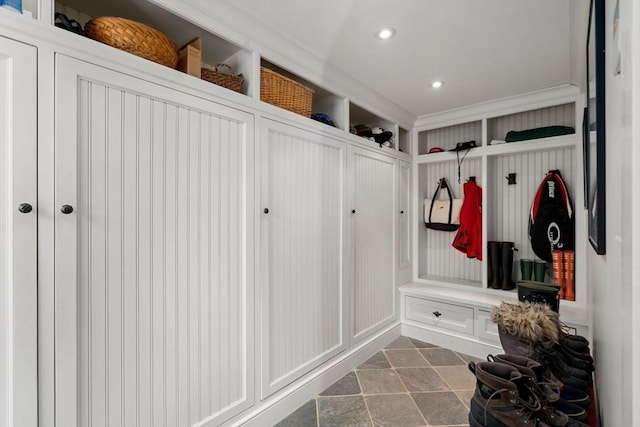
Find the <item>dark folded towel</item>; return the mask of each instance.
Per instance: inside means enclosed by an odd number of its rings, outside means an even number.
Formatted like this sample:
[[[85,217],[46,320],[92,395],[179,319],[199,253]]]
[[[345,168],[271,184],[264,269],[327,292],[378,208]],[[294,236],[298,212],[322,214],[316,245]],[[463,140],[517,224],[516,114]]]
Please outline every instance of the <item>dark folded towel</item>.
[[[507,142],[511,142],[534,139],[563,135],[576,133],[574,127],[560,126],[549,126],[547,127],[543,127],[520,131],[509,131],[506,136],[505,141]]]

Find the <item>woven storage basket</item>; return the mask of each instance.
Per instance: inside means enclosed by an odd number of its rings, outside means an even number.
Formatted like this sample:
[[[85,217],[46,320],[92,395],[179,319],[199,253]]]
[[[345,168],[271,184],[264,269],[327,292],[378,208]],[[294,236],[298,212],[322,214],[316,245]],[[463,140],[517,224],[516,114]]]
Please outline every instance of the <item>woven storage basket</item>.
[[[217,64],[213,69],[203,68],[201,70],[201,78],[204,80],[237,92],[241,92],[244,79],[242,76],[236,76],[230,66],[226,64]],[[231,74],[219,72],[223,69],[226,69]]]
[[[101,17],[92,19],[86,23],[84,29],[86,36],[105,44],[172,68],[176,68],[178,57],[178,50],[174,42],[161,32],[144,24],[123,18],[115,17]]]
[[[312,99],[314,92],[313,90],[272,70],[262,67],[261,70],[261,85],[260,96],[262,101],[266,102],[279,107],[307,117],[311,117]]]

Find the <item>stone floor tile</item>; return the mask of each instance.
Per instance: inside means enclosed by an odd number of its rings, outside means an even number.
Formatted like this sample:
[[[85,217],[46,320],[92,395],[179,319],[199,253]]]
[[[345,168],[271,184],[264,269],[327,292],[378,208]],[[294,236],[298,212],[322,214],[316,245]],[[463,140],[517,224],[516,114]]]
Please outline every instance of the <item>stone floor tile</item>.
[[[375,369],[371,370],[360,370],[356,371],[363,393],[366,394],[399,393],[406,392],[404,385],[394,370],[390,369]]]
[[[411,350],[399,349],[395,349],[393,350],[385,350],[385,354],[391,365],[396,368],[401,367],[418,367],[429,366],[429,364],[421,354],[415,349]]]
[[[350,372],[339,380],[333,384],[320,394],[322,396],[328,396],[351,395],[360,394],[361,390],[355,372]]]
[[[468,410],[470,406],[470,401],[474,393],[474,390],[456,390],[455,393],[467,408]]]
[[[426,425],[422,416],[409,394],[392,394],[388,395],[375,395],[365,396],[366,403],[375,427],[418,427]]]
[[[409,392],[440,391],[444,391],[449,390],[449,386],[433,368],[428,367],[426,368],[399,368],[395,370]]]
[[[338,397],[320,397],[317,399],[318,415],[318,425],[322,427],[342,427],[346,426],[361,427],[372,427],[371,421],[363,396],[340,396]]]
[[[456,425],[468,423],[468,410],[453,392],[431,392],[427,393],[410,393],[419,409],[429,425]]]
[[[420,352],[429,362],[433,366],[443,366],[464,365],[468,364],[458,356],[455,352],[448,349],[440,348],[431,348],[429,349],[421,349]]]
[[[457,352],[457,355],[461,358],[467,363],[472,362],[476,363],[486,361],[483,359],[479,358],[469,355],[463,353]]]
[[[410,349],[414,349],[415,347],[408,337],[400,336],[386,347],[386,349],[395,349],[399,348]]]
[[[466,366],[444,366],[440,367],[433,367],[438,373],[453,390],[467,390],[475,388],[476,380],[475,376],[469,370]]]
[[[318,423],[316,405],[316,400],[314,399],[308,402],[293,413],[275,425],[275,427],[317,427]]]
[[[416,339],[410,338],[409,339],[416,348],[438,348],[438,346],[430,343],[424,342]]]
[[[391,366],[383,351],[380,351],[372,356],[372,357],[357,368],[359,369],[387,369],[391,367]]]

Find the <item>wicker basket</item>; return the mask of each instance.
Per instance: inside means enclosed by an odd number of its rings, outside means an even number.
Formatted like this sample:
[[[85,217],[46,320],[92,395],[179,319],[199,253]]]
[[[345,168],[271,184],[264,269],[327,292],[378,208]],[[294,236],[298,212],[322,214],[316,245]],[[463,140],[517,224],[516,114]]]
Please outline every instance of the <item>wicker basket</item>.
[[[230,66],[226,64],[217,64],[213,69],[205,68],[201,68],[201,78],[204,80],[237,92],[241,92],[244,79],[242,76],[236,76]],[[219,72],[223,69],[226,69],[229,73]]]
[[[105,44],[172,68],[176,68],[178,57],[178,50],[174,42],[161,32],[144,24],[118,17],[100,17],[92,19],[86,23],[84,29],[86,36]]]
[[[261,100],[268,103],[304,116],[310,118],[312,105],[313,90],[272,70],[262,67],[261,70],[261,85],[260,94]]]

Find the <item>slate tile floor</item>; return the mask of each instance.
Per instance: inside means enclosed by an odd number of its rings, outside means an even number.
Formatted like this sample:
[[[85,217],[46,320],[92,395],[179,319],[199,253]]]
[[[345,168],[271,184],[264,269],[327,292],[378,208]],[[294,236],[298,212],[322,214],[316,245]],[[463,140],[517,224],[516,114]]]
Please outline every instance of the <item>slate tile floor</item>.
[[[480,361],[475,358],[427,343],[404,337],[400,337],[383,350],[377,353],[364,363],[329,387],[318,396],[278,423],[275,427],[373,427],[468,426],[468,406],[475,387],[475,378],[467,367],[468,361]]]

